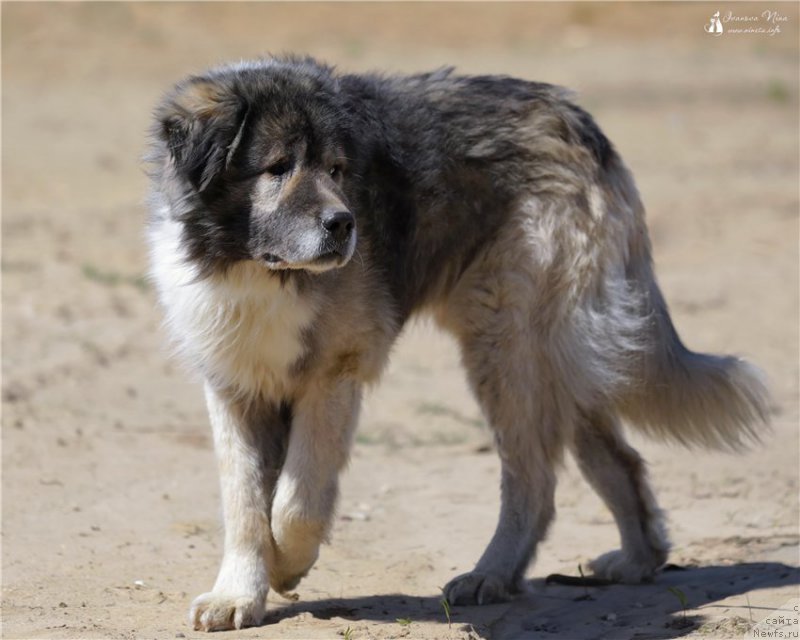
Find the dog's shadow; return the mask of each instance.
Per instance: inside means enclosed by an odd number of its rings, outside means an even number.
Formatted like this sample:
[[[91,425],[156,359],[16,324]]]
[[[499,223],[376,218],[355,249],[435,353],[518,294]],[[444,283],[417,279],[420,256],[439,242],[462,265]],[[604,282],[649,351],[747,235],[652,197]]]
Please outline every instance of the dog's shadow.
[[[413,637],[413,623],[418,622],[439,622],[449,626],[460,637],[518,640],[541,638],[570,638],[576,640],[598,638],[677,638],[698,630],[706,621],[703,615],[686,615],[685,610],[705,609],[709,615],[724,614],[730,629],[719,629],[726,635],[744,636],[748,629],[784,603],[775,602],[773,607],[751,606],[744,594],[759,589],[785,586],[800,585],[800,569],[779,563],[744,563],[726,566],[708,566],[660,573],[653,583],[633,586],[617,585],[602,587],[566,586],[546,583],[543,579],[529,581],[530,591],[508,603],[478,607],[447,607],[440,596],[418,597],[399,594],[296,602],[271,610],[265,624],[273,624],[304,613],[318,619],[342,618],[344,622],[370,620],[409,627],[408,637]],[[741,603],[721,605],[714,604],[733,596],[741,596]],[[797,615],[793,610],[783,615]]]

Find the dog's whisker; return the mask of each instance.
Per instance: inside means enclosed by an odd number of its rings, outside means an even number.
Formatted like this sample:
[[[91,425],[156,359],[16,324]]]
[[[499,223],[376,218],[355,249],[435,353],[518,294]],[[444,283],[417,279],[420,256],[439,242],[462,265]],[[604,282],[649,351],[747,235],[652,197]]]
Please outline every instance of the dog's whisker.
[[[364,267],[365,265],[363,257],[359,249],[357,247],[354,251],[354,254],[358,259],[361,267]]]

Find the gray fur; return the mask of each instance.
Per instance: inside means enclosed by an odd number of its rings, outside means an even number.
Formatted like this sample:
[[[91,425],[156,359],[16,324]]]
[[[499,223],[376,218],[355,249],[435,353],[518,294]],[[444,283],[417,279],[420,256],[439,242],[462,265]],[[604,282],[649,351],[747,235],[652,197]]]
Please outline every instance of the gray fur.
[[[567,447],[614,514],[621,532],[622,550],[599,557],[591,567],[601,576],[624,581],[650,580],[667,557],[668,540],[639,456],[622,440],[620,415],[648,433],[689,445],[735,448],[758,434],[767,417],[767,396],[759,372],[739,359],[693,353],[680,342],[654,277],[643,208],[629,172],[597,124],[558,87],[500,76],[459,76],[449,69],[413,76],[348,75],[306,58],[279,58],[222,67],[179,83],[157,108],[152,147],[151,237],[153,273],[179,353],[204,376],[225,501],[226,552],[214,590],[195,599],[190,616],[196,629],[213,630],[258,624],[263,618],[268,585],[282,593],[294,587],[316,560],[319,543],[326,538],[364,387],[378,380],[396,336],[412,314],[427,312],[458,339],[469,382],[494,431],[502,462],[501,515],[496,532],[474,570],[449,582],[445,592],[452,605],[503,600],[521,588],[524,574],[552,519],[556,469]]]

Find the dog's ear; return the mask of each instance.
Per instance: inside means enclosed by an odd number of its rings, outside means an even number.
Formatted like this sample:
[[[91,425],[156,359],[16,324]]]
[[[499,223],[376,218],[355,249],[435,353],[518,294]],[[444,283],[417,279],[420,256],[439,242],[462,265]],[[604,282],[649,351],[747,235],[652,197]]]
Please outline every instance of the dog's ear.
[[[193,78],[177,87],[176,91],[166,99],[157,112],[158,134],[166,145],[177,171],[188,179],[198,192],[205,191],[226,168],[241,140],[248,114],[247,102],[230,88],[212,79],[202,78]]]

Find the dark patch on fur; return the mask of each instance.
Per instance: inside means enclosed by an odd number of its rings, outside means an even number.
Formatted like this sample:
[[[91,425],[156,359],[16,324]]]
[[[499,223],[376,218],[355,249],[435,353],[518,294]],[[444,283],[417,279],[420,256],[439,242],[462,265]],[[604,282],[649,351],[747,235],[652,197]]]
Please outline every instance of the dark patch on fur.
[[[293,409],[291,403],[285,400],[277,406],[270,405],[264,409],[259,418],[252,425],[252,429],[258,433],[261,439],[260,446],[265,468],[271,476],[267,481],[275,487],[286,457],[293,418]]]
[[[568,107],[577,118],[578,127],[577,133],[581,143],[590,150],[600,167],[607,169],[615,155],[614,149],[612,144],[600,129],[590,114],[576,105],[569,104]]]

